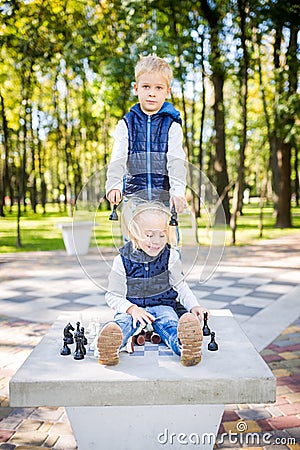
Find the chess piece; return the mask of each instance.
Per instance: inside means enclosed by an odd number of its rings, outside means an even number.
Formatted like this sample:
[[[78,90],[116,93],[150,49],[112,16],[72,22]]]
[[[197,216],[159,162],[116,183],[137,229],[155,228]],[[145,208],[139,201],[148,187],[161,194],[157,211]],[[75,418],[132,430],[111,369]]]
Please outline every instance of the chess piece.
[[[148,330],[146,330],[145,333],[144,338],[145,336],[145,341],[150,342],[151,340],[152,332]]]
[[[84,359],[84,347],[82,343],[82,339],[81,332],[76,331],[76,332],[74,335],[76,346],[74,354],[74,358],[75,360],[79,360]]]
[[[116,210],[118,206],[117,204],[114,204],[113,209],[109,217],[109,220],[116,221],[118,221],[118,215],[116,211]]]
[[[159,344],[161,342],[161,338],[159,334],[155,333],[152,333],[151,340],[152,343],[155,344]]]
[[[175,209],[175,208],[174,204],[171,209],[171,218],[169,224],[171,226],[178,226],[177,213]]]
[[[85,330],[84,327],[81,327],[82,341],[83,345],[87,345],[88,343],[87,339],[84,333]]]
[[[67,343],[67,339],[65,336],[63,339],[64,345],[63,343],[63,347],[60,351],[60,355],[67,356],[65,355],[70,355],[71,353],[71,351],[67,344],[69,343]]]
[[[66,340],[66,344],[73,344],[74,342],[73,336],[70,330],[74,331],[75,330],[71,323],[68,323],[66,327],[64,329],[63,333],[64,337]]]
[[[204,314],[204,324],[202,329],[203,333],[203,336],[209,336],[211,333],[210,328],[209,328],[207,323],[208,319],[208,314],[206,311]]]
[[[143,334],[137,334],[139,335],[135,336],[135,343],[140,346],[144,345],[145,343],[145,335]]]
[[[215,332],[211,332],[211,340],[209,344],[208,345],[208,350],[213,351],[217,351],[218,349],[218,345],[215,340]]]

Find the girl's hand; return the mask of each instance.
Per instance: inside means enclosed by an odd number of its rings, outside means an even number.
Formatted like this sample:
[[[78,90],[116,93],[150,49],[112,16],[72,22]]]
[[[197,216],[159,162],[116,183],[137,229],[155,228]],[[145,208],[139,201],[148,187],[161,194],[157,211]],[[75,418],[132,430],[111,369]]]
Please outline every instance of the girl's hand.
[[[110,190],[106,197],[110,203],[114,205],[114,204],[118,204],[121,202],[122,198],[122,194],[120,190],[118,189],[114,189]]]
[[[204,308],[199,305],[200,306],[194,306],[191,310],[190,312],[194,314],[195,316],[199,318],[199,319],[201,322],[204,318],[204,313],[207,312],[208,314],[208,320],[210,316],[210,311],[206,308]]]
[[[142,327],[144,327],[148,324],[151,324],[154,320],[155,322],[155,317],[144,309],[135,305],[133,305],[128,308],[126,312],[132,316],[133,320],[133,326],[135,327],[137,326],[137,322],[139,322]]]

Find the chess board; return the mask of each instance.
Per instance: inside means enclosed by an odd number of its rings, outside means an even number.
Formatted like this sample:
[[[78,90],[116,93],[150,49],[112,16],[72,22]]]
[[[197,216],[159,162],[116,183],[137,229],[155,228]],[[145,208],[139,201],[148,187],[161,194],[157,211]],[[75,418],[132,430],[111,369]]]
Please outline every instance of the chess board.
[[[158,357],[159,356],[174,356],[175,354],[174,352],[163,343],[155,344],[146,341],[144,345],[140,346],[136,345],[134,345],[134,350],[132,353],[128,353],[130,357],[146,357],[150,353],[156,353]]]

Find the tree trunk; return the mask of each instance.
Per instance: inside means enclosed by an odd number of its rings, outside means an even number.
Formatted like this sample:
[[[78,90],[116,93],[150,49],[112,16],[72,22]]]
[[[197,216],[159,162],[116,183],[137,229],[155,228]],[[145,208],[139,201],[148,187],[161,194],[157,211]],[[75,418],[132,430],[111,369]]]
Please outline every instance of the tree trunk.
[[[210,27],[210,38],[211,48],[210,61],[212,72],[212,79],[214,91],[214,109],[215,147],[216,151],[215,158],[214,167],[216,178],[216,187],[218,195],[223,199],[221,204],[216,213],[215,223],[222,223],[224,219],[223,213],[224,211],[226,224],[229,224],[230,216],[228,190],[228,177],[226,161],[225,134],[225,126],[224,103],[223,93],[225,74],[220,49],[219,34],[222,28],[220,14],[216,7],[213,9],[210,5],[207,0],[201,0],[200,2],[203,13]]]
[[[200,124],[199,150],[198,157],[198,164],[200,173],[198,191],[199,194],[198,199],[197,217],[201,217],[201,206],[202,184],[202,179],[203,157],[203,146],[204,128],[204,124],[206,108],[206,97],[205,78],[204,55],[204,40],[202,37],[201,42],[201,57],[202,79],[202,106]]]
[[[0,166],[0,216],[3,217],[5,216],[4,210],[5,202],[5,196],[9,185],[8,168],[8,161],[9,155],[8,146],[9,138],[7,122],[5,110],[4,98],[0,92],[2,124],[3,134],[4,160],[1,157]]]
[[[224,105],[223,93],[224,79],[223,75],[219,73],[213,73],[213,82],[215,97],[214,109],[215,123],[215,146],[216,152],[215,156],[214,167],[216,178],[216,186],[218,195],[221,197],[224,192],[226,192],[222,202],[216,213],[216,223],[223,223],[223,215],[221,209],[221,204],[224,210],[226,224],[228,224],[230,220],[229,201],[228,193],[226,189],[229,183],[228,179],[225,150],[225,128]]]
[[[247,143],[247,110],[248,88],[248,68],[249,64],[248,59],[248,53],[246,45],[246,31],[245,27],[246,21],[246,12],[247,4],[245,0],[238,0],[238,7],[241,20],[241,41],[243,53],[242,68],[241,92],[242,104],[242,136],[238,168],[238,176],[234,191],[232,206],[232,213],[230,221],[230,224],[232,232],[232,244],[236,244],[236,236],[237,218],[242,200],[243,193],[244,173],[245,169],[244,165],[245,157],[245,151]]]
[[[276,227],[283,228],[287,228],[292,226],[291,213],[291,157],[292,143],[286,141],[285,125],[289,124],[291,127],[295,119],[289,114],[276,122],[280,124],[280,126],[277,130],[277,148],[278,170],[278,208],[276,220]],[[286,55],[286,61],[288,65],[289,96],[297,93],[297,32],[298,26],[291,24],[290,29],[290,40]],[[282,83],[279,84],[279,92],[283,98],[283,92]]]
[[[276,224],[276,228],[288,228],[292,226],[291,217],[291,166],[290,162],[291,158],[291,145],[288,143],[284,143],[283,140],[278,140],[277,143],[278,176],[278,210]]]

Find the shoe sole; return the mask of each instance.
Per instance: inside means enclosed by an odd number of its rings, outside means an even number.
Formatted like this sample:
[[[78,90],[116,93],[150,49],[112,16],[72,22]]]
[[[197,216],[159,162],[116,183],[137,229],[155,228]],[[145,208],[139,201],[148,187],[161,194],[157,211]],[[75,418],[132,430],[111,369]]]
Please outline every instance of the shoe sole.
[[[178,329],[178,337],[180,340],[182,348],[181,357],[181,363],[185,366],[190,366],[197,365],[201,360],[201,351],[202,347],[203,333],[201,328],[200,323],[197,317],[190,313],[186,313],[179,318]]]
[[[104,326],[100,333],[98,337],[97,345],[99,354],[98,362],[103,365],[109,365],[107,366],[117,365],[119,361],[119,349],[123,340],[123,337],[121,329],[116,323],[112,322]]]

